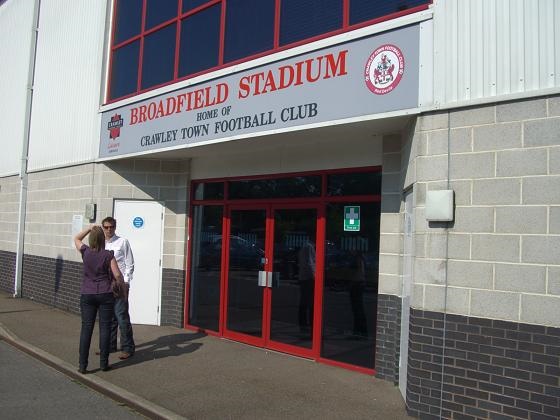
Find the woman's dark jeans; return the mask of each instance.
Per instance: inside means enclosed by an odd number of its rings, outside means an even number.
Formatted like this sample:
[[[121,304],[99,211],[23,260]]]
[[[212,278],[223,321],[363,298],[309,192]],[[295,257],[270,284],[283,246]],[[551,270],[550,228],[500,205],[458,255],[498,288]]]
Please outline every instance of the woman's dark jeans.
[[[79,354],[79,365],[81,369],[86,369],[88,365],[88,359],[91,340],[95,324],[97,313],[99,310],[99,324],[100,362],[101,369],[106,368],[108,364],[111,328],[114,306],[114,298],[112,293],[106,293],[102,294],[81,294],[80,303],[82,324],[80,337]]]

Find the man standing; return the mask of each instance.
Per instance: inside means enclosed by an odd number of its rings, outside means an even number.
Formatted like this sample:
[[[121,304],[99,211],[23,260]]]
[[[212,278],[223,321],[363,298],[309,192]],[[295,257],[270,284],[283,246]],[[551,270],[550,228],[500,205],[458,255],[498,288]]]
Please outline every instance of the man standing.
[[[102,221],[102,225],[106,240],[104,249],[114,251],[114,256],[123,275],[126,286],[126,294],[125,298],[119,299],[115,299],[114,310],[114,318],[111,330],[111,351],[117,351],[117,331],[120,327],[121,337],[121,353],[118,359],[125,360],[131,357],[135,351],[132,326],[130,322],[129,312],[128,295],[134,269],[134,260],[130,245],[127,239],[115,235],[116,221],[113,217],[107,217]]]

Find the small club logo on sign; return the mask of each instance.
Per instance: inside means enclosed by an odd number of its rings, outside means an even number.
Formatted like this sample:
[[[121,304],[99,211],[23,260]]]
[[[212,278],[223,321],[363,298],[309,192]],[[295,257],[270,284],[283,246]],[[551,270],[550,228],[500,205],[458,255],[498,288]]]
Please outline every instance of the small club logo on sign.
[[[141,228],[144,224],[144,222],[143,218],[139,217],[135,217],[132,222],[134,227],[137,228]]]
[[[120,114],[116,114],[111,117],[111,119],[108,124],[109,135],[110,139],[115,140],[120,136],[120,130],[123,126],[124,125],[124,121],[121,116]]]
[[[390,44],[386,44],[376,49],[370,56],[366,64],[364,78],[365,76],[365,82],[370,91],[378,95],[383,95],[388,93],[397,87],[404,73],[405,63],[404,57],[402,52],[397,46]]]
[[[360,231],[360,206],[344,206],[344,231]]]

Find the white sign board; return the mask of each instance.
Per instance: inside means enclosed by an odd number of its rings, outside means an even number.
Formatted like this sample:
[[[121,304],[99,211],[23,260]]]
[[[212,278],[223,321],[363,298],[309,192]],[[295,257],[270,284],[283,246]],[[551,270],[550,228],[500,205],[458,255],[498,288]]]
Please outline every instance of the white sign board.
[[[73,249],[75,245],[74,242],[74,238],[83,228],[83,215],[73,215],[72,222],[72,227],[71,246]]]
[[[282,129],[418,107],[419,87],[419,25],[416,24],[301,55],[206,82],[108,111],[103,113],[99,157],[107,157],[168,148],[187,147]]]

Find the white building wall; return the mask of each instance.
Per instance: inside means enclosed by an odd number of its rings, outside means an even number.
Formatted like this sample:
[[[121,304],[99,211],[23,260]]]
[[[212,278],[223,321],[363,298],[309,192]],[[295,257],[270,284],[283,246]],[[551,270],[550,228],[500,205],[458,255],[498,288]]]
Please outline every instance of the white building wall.
[[[237,141],[219,145],[220,152],[210,152],[192,159],[192,179],[202,179],[298,172],[340,168],[373,166],[382,164],[382,136],[376,136],[367,132],[353,130],[351,126],[330,127],[332,132],[328,134],[324,131],[309,130],[283,137],[279,136],[271,141],[257,139],[241,144]]]
[[[0,8],[0,64],[0,115],[0,126],[1,130],[0,143],[0,176],[18,174],[20,170],[22,148],[25,128],[27,88],[28,74],[32,33],[34,0],[12,0],[4,3]]]
[[[84,1],[77,3],[72,0],[41,1],[37,50],[37,56],[33,102],[29,156],[29,171],[32,171],[90,161],[96,157],[98,148],[100,124],[99,108],[104,67],[103,58],[107,1]]]
[[[466,103],[507,95],[522,96],[531,92],[545,93],[560,89],[560,33],[557,29],[560,19],[560,2],[555,0],[434,0],[434,63],[433,80],[435,105],[444,106],[457,102]]]

